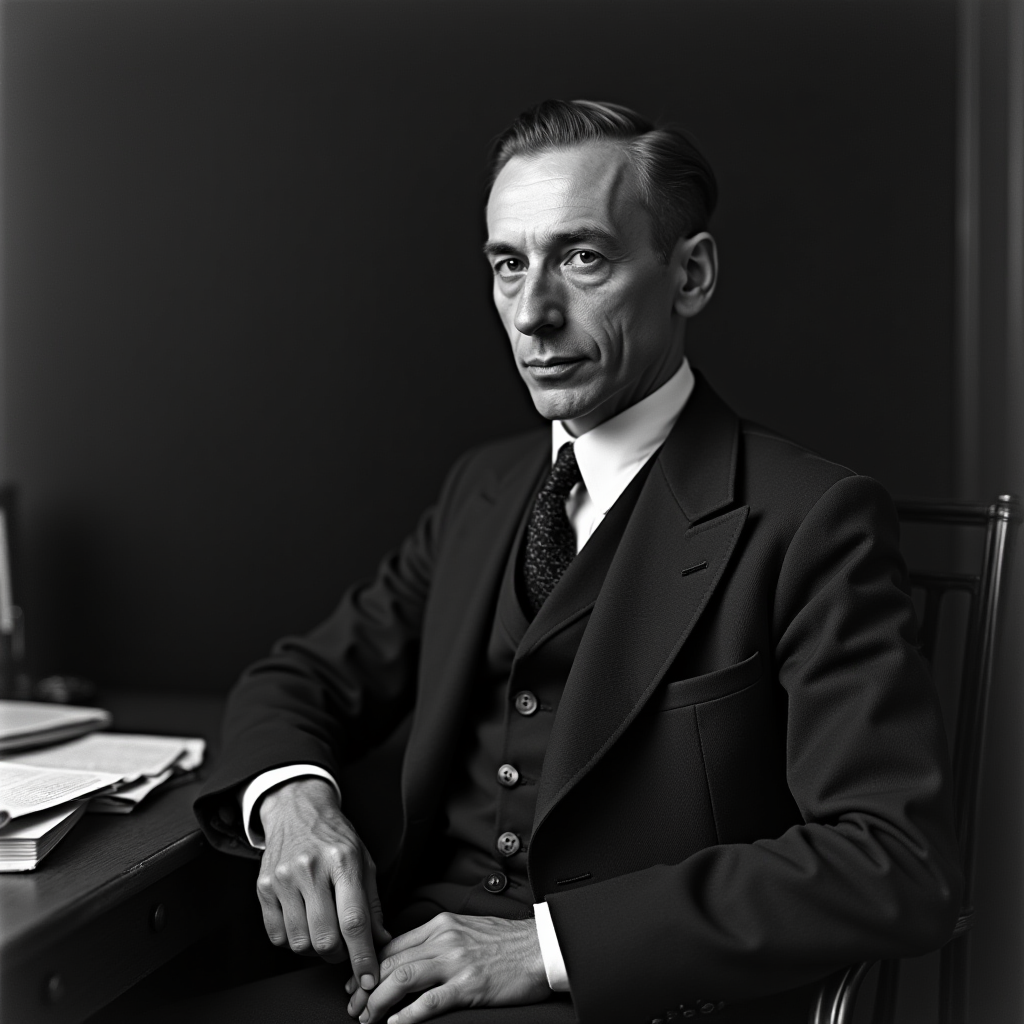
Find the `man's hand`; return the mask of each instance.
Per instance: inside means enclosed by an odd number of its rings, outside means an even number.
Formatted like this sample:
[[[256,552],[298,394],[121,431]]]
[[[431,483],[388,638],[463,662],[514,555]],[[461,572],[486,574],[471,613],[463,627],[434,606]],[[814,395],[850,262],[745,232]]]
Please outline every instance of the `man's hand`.
[[[384,928],[374,863],[349,821],[341,813],[332,787],[323,779],[304,776],[267,793],[258,809],[267,842],[257,886],[266,931],[271,942],[305,955],[318,955],[332,964],[349,958],[355,978],[367,993],[376,985],[380,974],[374,943],[382,945],[392,937]]]
[[[462,1007],[522,1005],[540,1002],[550,996],[534,920],[512,921],[494,917],[477,917],[442,913],[420,927],[393,939],[382,951],[381,984],[371,993],[358,989],[352,979],[348,984],[350,1015],[370,1024],[384,1020],[392,1007],[404,997],[422,991],[420,998],[389,1018],[391,1024],[412,1024]]]

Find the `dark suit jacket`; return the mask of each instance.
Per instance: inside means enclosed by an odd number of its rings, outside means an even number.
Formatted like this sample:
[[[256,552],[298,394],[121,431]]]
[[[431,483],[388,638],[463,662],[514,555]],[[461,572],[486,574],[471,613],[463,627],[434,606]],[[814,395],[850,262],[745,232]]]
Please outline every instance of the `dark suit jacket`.
[[[572,613],[591,615],[559,707],[544,764],[529,854],[530,884],[551,909],[581,1022],[646,1020],[691,999],[750,999],[802,985],[849,961],[920,954],[947,940],[957,916],[961,883],[952,820],[945,738],[933,690],[919,653],[892,503],[880,486],[737,417],[702,379],[652,467],[596,602]],[[229,794],[245,779],[277,765],[311,761],[336,773],[388,734],[410,708],[415,710],[401,778],[405,828],[393,875],[400,885],[436,827],[467,704],[513,533],[549,456],[549,433],[543,431],[471,451],[452,470],[435,505],[371,583],[348,592],[332,619],[307,637],[287,640],[245,676],[230,698],[224,754],[196,809],[213,842],[237,850]]]

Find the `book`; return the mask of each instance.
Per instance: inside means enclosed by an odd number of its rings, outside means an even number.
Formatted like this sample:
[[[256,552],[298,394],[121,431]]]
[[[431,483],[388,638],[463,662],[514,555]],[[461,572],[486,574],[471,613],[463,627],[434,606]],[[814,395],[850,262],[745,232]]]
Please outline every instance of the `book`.
[[[13,700],[0,700],[0,752],[4,752],[60,742],[109,726],[112,720],[110,713],[104,709],[40,702]]]
[[[34,869],[51,851],[81,817],[85,809],[85,801],[77,801],[18,818],[0,829],[0,872],[26,871]]]

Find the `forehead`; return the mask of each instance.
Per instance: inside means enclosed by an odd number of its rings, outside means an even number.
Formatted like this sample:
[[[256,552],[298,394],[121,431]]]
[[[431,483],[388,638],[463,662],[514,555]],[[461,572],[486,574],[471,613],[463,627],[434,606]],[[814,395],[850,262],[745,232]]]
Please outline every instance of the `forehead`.
[[[628,155],[620,144],[608,142],[514,157],[499,171],[487,203],[487,225],[491,241],[531,241],[548,234],[588,227],[598,227],[625,238],[645,229],[647,217],[639,203],[635,171]]]

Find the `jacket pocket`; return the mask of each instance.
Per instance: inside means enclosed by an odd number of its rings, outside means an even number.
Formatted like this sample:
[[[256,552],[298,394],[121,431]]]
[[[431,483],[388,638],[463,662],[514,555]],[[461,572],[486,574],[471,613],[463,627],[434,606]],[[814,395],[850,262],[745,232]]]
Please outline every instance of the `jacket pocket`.
[[[660,703],[656,706],[659,712],[685,707],[717,699],[739,691],[757,682],[761,678],[763,667],[760,652],[756,652],[752,656],[739,663],[708,673],[670,682],[664,688]]]

